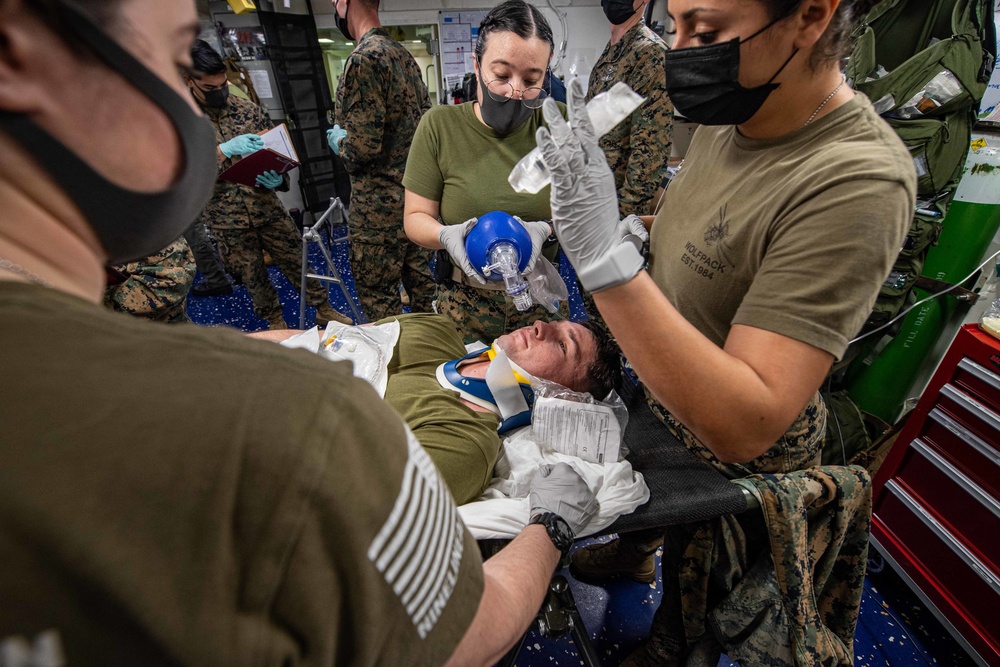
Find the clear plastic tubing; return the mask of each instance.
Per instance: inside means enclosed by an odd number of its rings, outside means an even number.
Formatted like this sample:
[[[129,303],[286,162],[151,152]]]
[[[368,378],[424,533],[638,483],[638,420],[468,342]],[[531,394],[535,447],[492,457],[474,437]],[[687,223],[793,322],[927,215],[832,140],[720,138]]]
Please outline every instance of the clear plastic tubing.
[[[489,277],[493,271],[499,271],[504,281],[506,294],[510,296],[518,311],[525,311],[531,308],[533,304],[527,281],[518,273],[519,253],[512,243],[501,242],[496,244],[490,251],[490,265],[483,267],[482,272],[485,277]]]
[[[597,95],[587,103],[586,108],[597,136],[601,137],[630,115],[644,102],[645,98],[636,93],[625,82],[618,82],[610,89]],[[508,177],[508,181],[516,192],[536,194],[551,182],[550,174],[542,159],[540,148],[536,147],[517,163]]]

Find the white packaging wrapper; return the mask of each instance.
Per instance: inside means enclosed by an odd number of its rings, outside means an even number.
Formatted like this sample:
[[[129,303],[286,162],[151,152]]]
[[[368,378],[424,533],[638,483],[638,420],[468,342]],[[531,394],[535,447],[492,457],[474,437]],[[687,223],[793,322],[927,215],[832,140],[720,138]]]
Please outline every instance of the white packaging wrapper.
[[[584,403],[556,398],[539,396],[535,399],[532,417],[532,436],[542,446],[566,455],[575,456],[594,463],[617,462],[619,458],[622,431],[613,407],[597,403]]]
[[[321,336],[316,327],[292,337],[281,343],[284,347],[309,349],[330,360],[344,360],[352,362],[353,376],[366,381],[384,398],[388,377],[387,367],[392,358],[400,332],[399,321],[394,321],[374,326],[354,326],[333,322],[329,322],[325,331]]]

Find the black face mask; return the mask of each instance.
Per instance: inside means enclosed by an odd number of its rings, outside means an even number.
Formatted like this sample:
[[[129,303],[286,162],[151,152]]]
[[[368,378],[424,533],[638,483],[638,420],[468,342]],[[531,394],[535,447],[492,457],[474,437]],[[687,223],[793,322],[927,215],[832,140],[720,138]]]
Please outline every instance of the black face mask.
[[[226,88],[208,91],[202,91],[205,101],[205,106],[214,109],[222,109],[226,107],[230,93],[227,86]]]
[[[490,97],[486,86],[480,78],[481,99],[480,107],[483,121],[500,136],[505,138],[532,117],[534,110],[527,107],[519,100],[510,97],[504,102],[499,102]]]
[[[214,130],[207,120],[198,116],[184,99],[84,16],[62,0],[57,0],[66,25],[111,69],[118,73],[166,113],[181,141],[184,158],[184,167],[176,182],[166,190],[158,193],[145,193],[128,190],[110,182],[63,144],[37,125],[25,114],[0,111],[0,128],[24,147],[77,205],[91,226],[112,263],[124,262],[147,256],[160,250],[180,237],[210,200],[217,171]]]
[[[345,5],[345,13],[343,18],[340,17],[335,10],[336,25],[342,34],[348,41],[352,42],[355,41],[349,29],[347,19],[348,7]]]
[[[739,83],[740,45],[754,38],[775,24],[777,20],[768,24],[746,39],[734,38],[728,42],[706,46],[671,50],[666,53],[664,63],[667,93],[677,112],[691,121],[706,125],[737,125],[747,122],[760,108],[770,93],[781,85],[772,82],[795,56],[797,48],[766,84],[747,89]]]
[[[601,3],[602,8],[609,22],[615,25],[620,25],[624,23],[634,16],[637,11],[633,6],[633,0],[602,0]]]

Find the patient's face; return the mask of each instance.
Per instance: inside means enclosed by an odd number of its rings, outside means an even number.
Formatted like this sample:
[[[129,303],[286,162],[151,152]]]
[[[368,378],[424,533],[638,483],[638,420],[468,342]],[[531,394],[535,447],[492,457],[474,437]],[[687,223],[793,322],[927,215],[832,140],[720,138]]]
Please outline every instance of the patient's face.
[[[498,338],[496,342],[512,361],[536,377],[552,381],[579,392],[587,391],[587,372],[596,360],[597,350],[595,338],[589,330],[579,324],[564,320],[551,323],[536,321],[534,325],[522,328]]]

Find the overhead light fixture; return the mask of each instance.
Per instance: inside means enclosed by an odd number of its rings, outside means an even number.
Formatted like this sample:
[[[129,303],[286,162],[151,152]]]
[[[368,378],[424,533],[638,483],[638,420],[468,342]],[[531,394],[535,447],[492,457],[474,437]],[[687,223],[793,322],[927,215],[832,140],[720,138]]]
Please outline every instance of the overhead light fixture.
[[[421,40],[411,40],[411,43],[416,44],[421,44],[424,42]]]
[[[332,40],[327,38],[320,38],[319,37],[318,42],[322,44],[331,44],[336,43]]]

